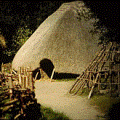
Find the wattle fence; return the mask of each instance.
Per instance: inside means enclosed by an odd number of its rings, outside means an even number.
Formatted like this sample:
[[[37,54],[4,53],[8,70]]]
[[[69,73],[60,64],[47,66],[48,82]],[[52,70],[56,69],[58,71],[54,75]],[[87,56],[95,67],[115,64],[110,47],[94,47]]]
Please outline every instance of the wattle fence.
[[[37,102],[37,100],[35,98],[35,94],[34,92],[35,88],[34,86],[35,80],[32,76],[32,72],[31,68],[19,68],[19,71],[17,72],[13,70],[12,71],[12,67],[10,63],[6,64],[2,64],[1,66],[0,79],[0,110],[1,114],[0,119],[7,119],[5,115],[11,111],[15,113],[14,114],[10,119],[19,119],[17,118],[21,117],[23,118],[27,116],[27,110],[31,104],[36,104]]]

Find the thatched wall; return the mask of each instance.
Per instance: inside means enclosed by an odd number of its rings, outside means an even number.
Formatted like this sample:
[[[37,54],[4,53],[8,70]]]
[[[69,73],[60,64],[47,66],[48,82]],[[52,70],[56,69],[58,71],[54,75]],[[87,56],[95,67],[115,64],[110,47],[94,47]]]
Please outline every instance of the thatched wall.
[[[92,36],[89,32],[88,25],[89,27],[89,22],[86,22],[82,20],[80,21],[77,17],[78,13],[77,15],[76,9],[80,9],[75,5],[81,5],[81,2],[76,2],[66,3],[62,5],[59,9],[47,18],[38,28],[22,47],[20,49],[17,53],[14,59],[12,64],[14,69],[17,70],[19,66],[31,66],[33,70],[40,66],[40,61],[44,59],[48,59],[48,61],[50,60],[54,66],[56,72],[71,73],[80,74],[87,66],[93,58],[98,50],[99,48],[97,47],[98,41],[98,35],[96,35]],[[46,63],[47,64],[50,62]]]

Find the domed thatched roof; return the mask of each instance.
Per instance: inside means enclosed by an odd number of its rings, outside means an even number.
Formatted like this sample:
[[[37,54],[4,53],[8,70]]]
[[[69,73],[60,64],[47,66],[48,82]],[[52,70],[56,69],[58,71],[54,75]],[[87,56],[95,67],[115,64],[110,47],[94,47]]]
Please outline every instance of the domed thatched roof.
[[[97,47],[98,41],[98,36],[92,36],[89,32],[89,31],[88,27],[89,23],[80,21],[78,18],[78,15],[76,11],[79,9],[78,6],[82,6],[82,4],[79,0],[75,2],[65,3],[55,12],[46,19],[38,28],[26,42],[20,49],[17,53],[13,60],[12,67],[13,65],[13,69],[18,70],[19,65],[20,67],[24,66],[26,67],[31,66],[33,70],[40,66],[40,62],[44,60],[44,65],[45,65],[51,62],[52,66],[53,67],[54,67],[56,72],[70,73],[79,74],[84,70],[93,58],[96,52],[99,48]]]

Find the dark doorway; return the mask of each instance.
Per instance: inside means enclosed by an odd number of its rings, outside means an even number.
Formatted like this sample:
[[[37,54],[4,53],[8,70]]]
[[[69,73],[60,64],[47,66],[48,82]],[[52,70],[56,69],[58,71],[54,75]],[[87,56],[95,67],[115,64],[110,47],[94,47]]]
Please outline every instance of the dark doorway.
[[[54,68],[54,66],[52,62],[48,59],[44,59],[40,61],[40,67],[48,76],[50,78],[53,70]]]
[[[54,66],[51,60],[44,58],[46,59],[41,60],[39,64],[40,64],[40,67],[36,68],[33,72],[33,75],[34,79],[37,73],[38,71],[37,79],[40,79],[45,77],[47,73],[47,75],[50,79],[54,68]],[[74,79],[72,78],[76,79],[79,75],[80,74],[66,73],[59,73],[55,71],[53,77],[53,79]],[[45,72],[41,72],[40,69],[43,71]]]

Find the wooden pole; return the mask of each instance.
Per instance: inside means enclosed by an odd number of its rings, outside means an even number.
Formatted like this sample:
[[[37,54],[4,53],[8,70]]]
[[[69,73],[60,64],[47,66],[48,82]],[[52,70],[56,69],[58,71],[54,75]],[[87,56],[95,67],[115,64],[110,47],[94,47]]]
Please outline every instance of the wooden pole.
[[[23,78],[24,84],[24,88],[26,88],[26,76],[24,74]]]
[[[89,100],[93,92],[93,90],[98,79],[99,75],[99,73],[98,73],[94,82],[94,85],[93,85],[89,94],[88,98]]]
[[[24,87],[24,75],[22,75],[21,78],[21,85],[23,89]]]
[[[51,79],[53,79],[54,74],[55,70],[55,68],[54,68],[51,75]]]
[[[32,81],[33,83],[32,78],[32,72],[30,72],[30,86],[31,92],[33,87],[32,85],[33,85]]]
[[[28,76],[25,76],[26,81],[25,79],[26,83],[26,86],[24,87],[28,88]]]
[[[18,71],[19,81],[20,86],[21,84],[21,68],[20,66]]]
[[[12,77],[7,78],[9,79],[9,87],[10,99],[12,99],[13,87]]]
[[[37,74],[35,76],[35,80],[36,80],[39,73],[38,71]]]

